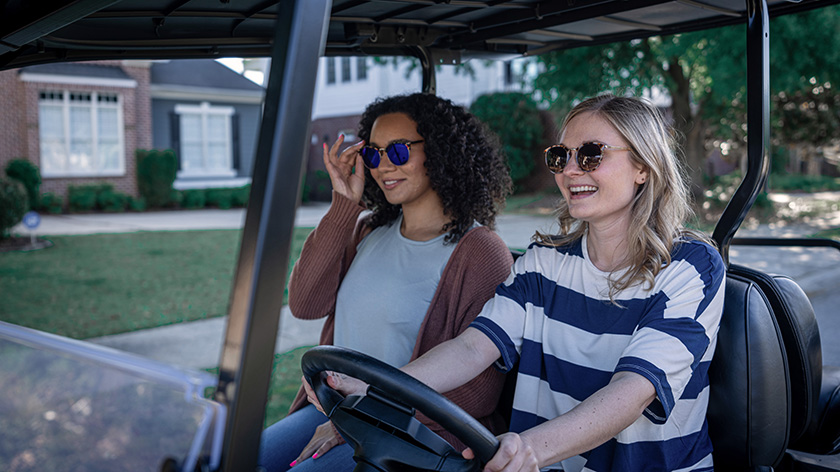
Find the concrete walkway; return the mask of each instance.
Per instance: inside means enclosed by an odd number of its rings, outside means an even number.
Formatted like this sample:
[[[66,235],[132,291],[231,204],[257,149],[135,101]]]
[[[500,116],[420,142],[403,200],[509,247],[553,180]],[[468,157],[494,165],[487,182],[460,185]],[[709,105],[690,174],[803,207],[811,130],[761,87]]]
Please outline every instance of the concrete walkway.
[[[837,309],[840,304],[840,252],[829,249],[733,247],[730,253],[731,261],[771,273],[785,274],[794,278],[808,294],[815,308],[823,339],[834,339],[840,331],[840,314]],[[204,368],[217,366],[227,320],[222,317],[91,339],[95,343],[187,368]],[[170,230],[235,229],[243,227],[245,213],[243,209],[227,210],[203,210],[110,214],[68,215],[44,215],[39,227],[33,232],[37,235],[58,235]],[[552,233],[558,229],[551,215],[503,214],[497,220],[497,231],[508,246],[514,248],[526,248],[535,230]],[[757,236],[790,237],[807,236],[825,228],[840,226],[840,210],[816,219],[795,224],[743,226],[737,236]],[[281,314],[281,327],[276,346],[277,352],[285,352],[297,347],[317,344],[322,322],[297,320],[285,306]],[[327,204],[303,205],[298,211],[295,222],[296,226],[315,226],[328,208]],[[840,366],[840,344],[823,342],[825,362]],[[15,232],[24,235],[29,233],[24,227],[16,227]],[[840,194],[825,197],[840,200]]]

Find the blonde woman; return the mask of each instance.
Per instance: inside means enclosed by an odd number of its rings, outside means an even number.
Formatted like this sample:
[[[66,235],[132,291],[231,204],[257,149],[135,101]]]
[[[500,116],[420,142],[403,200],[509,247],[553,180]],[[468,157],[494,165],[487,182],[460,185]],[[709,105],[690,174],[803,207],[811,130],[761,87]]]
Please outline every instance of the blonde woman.
[[[492,364],[504,371],[519,366],[509,434],[499,436],[501,447],[485,469],[490,471],[583,470],[611,471],[658,470],[712,470],[712,450],[705,419],[709,388],[707,370],[714,351],[723,302],[725,270],[721,258],[705,237],[682,227],[690,211],[687,189],[681,174],[669,130],[657,108],[639,99],[602,95],[579,103],[564,120],[559,144],[546,149],[546,162],[565,200],[559,208],[560,235],[552,236],[537,234],[535,243],[515,262],[511,274],[463,335],[440,345],[402,369],[441,392],[449,391]],[[358,381],[330,377],[331,385],[347,393],[361,391]],[[451,359],[463,360],[456,368]]]

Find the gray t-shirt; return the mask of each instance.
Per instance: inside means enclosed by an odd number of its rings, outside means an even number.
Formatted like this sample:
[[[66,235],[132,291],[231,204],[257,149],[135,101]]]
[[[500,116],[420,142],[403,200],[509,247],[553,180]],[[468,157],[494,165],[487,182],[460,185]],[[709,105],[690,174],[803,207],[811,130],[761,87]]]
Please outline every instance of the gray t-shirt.
[[[431,302],[444,269],[456,245],[444,243],[445,234],[425,242],[406,239],[400,232],[402,215],[390,225],[376,228],[359,243],[356,255],[338,291],[336,305],[334,344],[363,352],[396,367],[400,367],[408,363],[411,357],[420,327]]]

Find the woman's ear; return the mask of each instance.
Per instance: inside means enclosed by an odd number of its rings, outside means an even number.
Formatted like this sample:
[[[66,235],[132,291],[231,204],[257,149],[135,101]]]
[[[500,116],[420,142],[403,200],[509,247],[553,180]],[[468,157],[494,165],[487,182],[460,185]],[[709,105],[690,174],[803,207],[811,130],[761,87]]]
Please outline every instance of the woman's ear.
[[[637,174],[635,181],[636,184],[641,185],[646,182],[648,175],[648,171],[645,169],[640,169]]]

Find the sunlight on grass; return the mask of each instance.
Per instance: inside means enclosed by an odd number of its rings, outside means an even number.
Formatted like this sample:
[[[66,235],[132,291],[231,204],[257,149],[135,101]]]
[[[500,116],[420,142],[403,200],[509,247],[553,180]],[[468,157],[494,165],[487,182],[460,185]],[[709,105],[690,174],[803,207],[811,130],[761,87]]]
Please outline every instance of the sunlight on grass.
[[[78,339],[114,334],[182,322],[222,316],[227,313],[241,234],[241,230],[215,230],[207,231],[149,232],[51,237],[54,247],[37,251],[0,253],[0,320]],[[295,228],[291,254],[291,261],[297,260],[304,239],[313,228]]]
[[[813,235],[814,237],[819,238],[825,238],[837,240],[840,240],[840,227],[832,229],[821,231]]]

